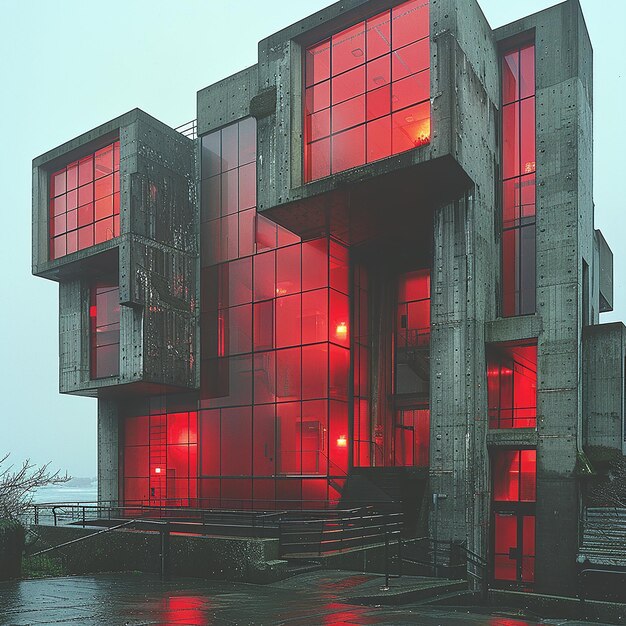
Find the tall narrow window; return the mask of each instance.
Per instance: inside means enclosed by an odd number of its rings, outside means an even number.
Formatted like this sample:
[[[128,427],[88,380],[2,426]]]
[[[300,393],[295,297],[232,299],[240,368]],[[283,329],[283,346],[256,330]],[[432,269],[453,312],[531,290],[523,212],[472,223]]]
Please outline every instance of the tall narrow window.
[[[537,394],[537,348],[536,344],[495,344],[488,347],[487,354],[487,372],[489,415],[489,427],[493,429],[518,428],[534,428],[536,424]]]
[[[91,379],[105,378],[119,375],[120,318],[119,287],[110,283],[100,282],[91,287],[90,321],[91,365]]]
[[[494,580],[521,585],[534,583],[535,543],[535,516],[537,461],[536,450],[498,450],[494,452],[492,459],[493,491],[492,501],[493,513],[493,572]]]
[[[430,143],[430,80],[429,7],[428,0],[411,0],[342,31],[305,50],[305,181],[311,181]]]
[[[430,270],[420,270],[401,275],[398,282],[398,290],[396,303],[395,346],[395,399],[399,406],[394,415],[394,433],[393,440],[394,448],[393,463],[397,466],[413,466],[428,467],[429,461],[430,426],[429,393],[430,365]]]
[[[50,213],[49,222],[50,259],[55,259],[112,239],[120,235],[120,150],[118,141],[82,158],[51,174],[49,188],[50,195],[49,204]]]
[[[502,65],[502,221],[503,225],[502,240],[502,313],[504,317],[534,313],[536,308],[536,258],[535,251],[536,229],[535,207],[536,153],[535,94],[535,45],[531,44],[508,52],[503,56]]]

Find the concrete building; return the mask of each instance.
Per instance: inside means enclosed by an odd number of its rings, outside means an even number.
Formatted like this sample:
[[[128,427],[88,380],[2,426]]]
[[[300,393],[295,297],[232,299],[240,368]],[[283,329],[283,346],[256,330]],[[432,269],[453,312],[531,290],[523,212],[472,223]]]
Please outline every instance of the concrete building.
[[[99,498],[104,502],[207,508],[312,509],[394,501],[404,509],[413,527],[443,540],[458,540],[489,560],[493,583],[560,593],[574,588],[587,490],[588,448],[603,447],[624,455],[624,325],[599,325],[600,313],[613,309],[612,253],[594,223],[592,176],[592,49],[579,4],[571,0],[492,31],[476,0],[348,0],[335,4],[259,42],[258,63],[197,93],[197,136],[187,137],[137,109],[49,151],[33,161],[33,273],[60,283],[60,392],[98,397]]]

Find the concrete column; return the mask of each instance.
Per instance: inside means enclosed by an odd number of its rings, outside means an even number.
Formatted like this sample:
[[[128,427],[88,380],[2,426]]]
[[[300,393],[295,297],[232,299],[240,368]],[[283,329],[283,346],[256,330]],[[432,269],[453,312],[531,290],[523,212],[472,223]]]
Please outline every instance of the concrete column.
[[[471,195],[437,211],[435,218],[435,255],[431,286],[431,457],[430,480],[433,494],[439,494],[436,517],[435,507],[431,507],[430,535],[442,540],[466,541],[471,550],[486,556],[489,495],[488,484],[488,461],[486,443],[486,391],[482,382],[485,376],[484,321],[486,294],[485,279],[480,278],[482,263],[477,261],[476,246],[478,221],[475,215],[476,202]]]
[[[98,399],[98,501],[117,503],[119,496],[119,420],[118,403],[111,399]]]

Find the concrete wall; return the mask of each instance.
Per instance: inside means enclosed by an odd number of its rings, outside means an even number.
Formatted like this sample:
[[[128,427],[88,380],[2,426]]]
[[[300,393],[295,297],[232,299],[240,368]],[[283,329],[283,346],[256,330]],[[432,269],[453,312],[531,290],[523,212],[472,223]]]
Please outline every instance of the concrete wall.
[[[541,319],[542,330],[538,338],[538,444],[536,580],[538,590],[554,592],[571,590],[575,582],[575,556],[578,544],[579,497],[575,469],[577,454],[582,445],[582,390],[581,386],[583,297],[583,259],[591,266],[593,261],[592,143],[592,50],[580,8],[575,0],[568,1],[499,29],[495,35],[500,42],[533,31],[537,48],[536,62],[537,144],[537,312]]]
[[[170,575],[257,583],[270,582],[284,577],[286,570],[286,562],[279,559],[278,540],[211,536],[170,535]],[[119,571],[135,571],[159,573],[161,566],[161,541],[159,533],[117,530],[72,545],[52,553],[53,557],[62,558],[65,572],[73,574]],[[97,532],[96,528],[32,526],[38,538],[36,549],[54,546]]]
[[[98,436],[97,462],[98,480],[98,502],[116,504],[119,500],[119,469],[120,455],[119,444],[120,438],[119,427],[120,421],[117,401],[110,398],[98,400],[98,424],[97,428]]]
[[[626,447],[624,413],[625,402],[624,393],[624,373],[626,354],[626,327],[621,323],[585,327],[583,334],[583,400],[584,440],[585,446],[603,446],[619,450],[626,454]]]
[[[35,185],[33,193],[33,271],[38,275],[60,282],[60,390],[64,393],[96,395],[99,389],[140,382],[188,389],[200,386],[196,355],[198,345],[199,255],[198,250],[195,149],[192,141],[141,111],[135,110],[35,159],[33,165]],[[55,260],[48,260],[48,178],[52,171],[77,158],[120,138],[120,213],[121,235],[117,238]],[[119,279],[120,297],[120,376],[99,380],[91,380],[89,358],[89,289],[95,279]]]
[[[487,400],[484,382],[485,362],[485,321],[495,319],[497,267],[492,261],[496,257],[494,210],[496,203],[494,182],[498,160],[496,103],[499,98],[497,79],[498,57],[490,28],[476,3],[441,2],[435,20],[442,21],[433,27],[434,50],[439,58],[437,71],[440,90],[455,94],[451,123],[455,157],[474,182],[472,189],[456,201],[434,212],[434,256],[431,283],[431,455],[430,482],[433,493],[443,494],[448,497],[438,503],[438,515],[431,509],[430,534],[441,539],[466,541],[468,548],[486,556],[488,548],[489,481],[486,439],[487,429]]]

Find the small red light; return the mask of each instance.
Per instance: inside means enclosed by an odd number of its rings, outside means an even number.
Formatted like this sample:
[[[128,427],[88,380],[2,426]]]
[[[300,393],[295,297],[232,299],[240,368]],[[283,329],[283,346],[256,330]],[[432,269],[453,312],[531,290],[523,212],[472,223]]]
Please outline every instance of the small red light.
[[[346,447],[347,445],[347,439],[345,435],[342,435],[338,437],[337,442],[337,446],[340,447]]]
[[[97,317],[97,308],[95,305],[91,305],[89,311],[90,317]]]
[[[155,474],[159,474],[161,473],[161,469],[160,467],[156,467],[155,470]]]
[[[336,333],[336,337],[339,339],[346,339],[348,330],[346,322],[341,322],[337,324],[337,325],[335,333]]]

